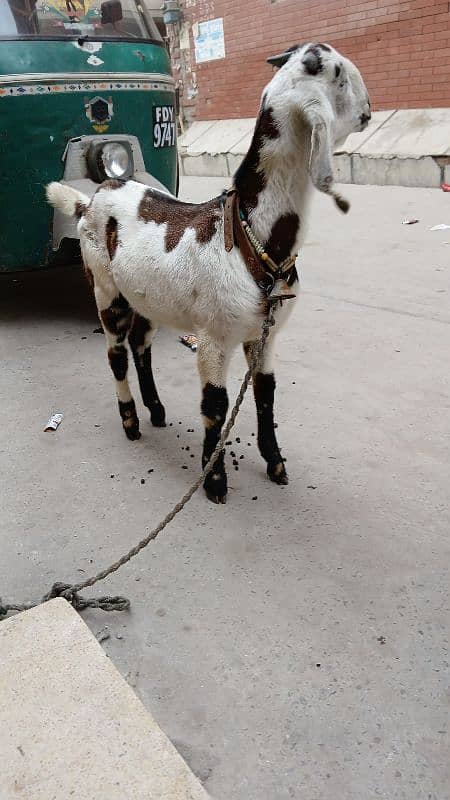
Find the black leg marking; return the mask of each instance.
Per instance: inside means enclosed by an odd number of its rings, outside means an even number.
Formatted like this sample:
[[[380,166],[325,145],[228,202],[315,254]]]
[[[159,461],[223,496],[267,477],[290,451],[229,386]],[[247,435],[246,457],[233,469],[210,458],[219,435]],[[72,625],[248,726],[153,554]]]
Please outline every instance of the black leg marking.
[[[128,439],[135,440],[140,438],[139,421],[136,411],[135,404],[131,396],[127,380],[128,358],[126,347],[124,343],[132,321],[133,313],[126,299],[120,293],[111,303],[109,307],[100,311],[100,316],[109,346],[108,357],[112,371],[117,382],[116,387],[120,413],[124,430]]]
[[[157,427],[165,427],[165,411],[164,407],[160,401],[156,387],[152,370],[152,359],[151,344],[145,345],[146,334],[151,331],[152,327],[150,322],[139,315],[135,313],[131,330],[129,336],[129,343],[131,347],[136,368],[142,397],[144,404],[149,410],[151,418],[152,424]]]
[[[253,379],[254,393],[257,411],[258,427],[258,444],[261,454],[267,463],[267,472],[270,479],[279,484],[288,484],[288,478],[282,457],[280,453],[275,434],[273,412],[274,401],[275,379],[273,373],[266,374],[256,373]]]
[[[119,346],[108,348],[108,358],[113,374],[117,381],[123,381],[127,375],[128,363],[128,355],[124,345],[117,345]]]
[[[205,435],[203,448],[202,465],[205,466],[212,454],[219,440],[222,427],[225,421],[228,405],[227,393],[225,388],[215,386],[208,382],[204,387],[201,409],[205,424]],[[216,503],[226,503],[227,479],[224,462],[224,451],[220,455],[215,462],[212,472],[205,478],[204,489],[209,499]]]
[[[128,439],[132,440],[136,440],[140,438],[141,434],[139,430],[139,420],[137,416],[134,400],[123,402],[119,400],[118,404],[124,430]]]

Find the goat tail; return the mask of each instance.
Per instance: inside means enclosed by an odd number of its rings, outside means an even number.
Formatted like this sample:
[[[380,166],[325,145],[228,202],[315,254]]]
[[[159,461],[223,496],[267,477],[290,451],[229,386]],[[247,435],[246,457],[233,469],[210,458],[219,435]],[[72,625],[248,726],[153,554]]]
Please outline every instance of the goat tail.
[[[68,216],[75,216],[78,220],[83,216],[90,202],[90,198],[81,192],[70,186],[59,182],[52,182],[46,186],[46,195],[49,203],[59,210],[64,214]]]

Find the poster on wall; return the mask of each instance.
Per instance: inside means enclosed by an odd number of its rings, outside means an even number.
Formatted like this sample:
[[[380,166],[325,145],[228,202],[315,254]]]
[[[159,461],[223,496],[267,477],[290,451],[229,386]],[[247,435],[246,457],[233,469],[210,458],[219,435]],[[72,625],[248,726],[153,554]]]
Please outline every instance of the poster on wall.
[[[223,17],[199,23],[193,26],[193,30],[195,49],[195,57],[196,63],[201,63],[224,58],[225,56],[225,49],[223,25]]]

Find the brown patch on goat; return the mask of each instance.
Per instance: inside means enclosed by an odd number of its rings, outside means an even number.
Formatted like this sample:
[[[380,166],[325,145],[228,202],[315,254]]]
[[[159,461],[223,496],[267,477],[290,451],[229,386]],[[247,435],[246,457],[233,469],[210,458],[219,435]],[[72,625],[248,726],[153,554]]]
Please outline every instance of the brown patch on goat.
[[[166,251],[170,252],[177,247],[185,231],[190,228],[195,229],[197,242],[204,244],[208,243],[216,232],[217,222],[223,215],[224,197],[221,196],[205,203],[197,204],[183,203],[176,199],[148,189],[145,193],[139,205],[137,217],[146,223],[152,221],[159,225],[166,223],[165,243]]]
[[[118,225],[117,220],[113,217],[109,217],[107,222],[105,231],[106,235],[106,243],[109,256],[112,261],[116,252],[117,246],[117,229]]]
[[[244,353],[247,359],[251,359],[250,358],[252,354],[253,344],[252,342],[245,342],[244,341],[243,346]]]
[[[132,319],[132,312],[127,301],[120,293],[112,302],[109,307],[100,311],[100,317],[103,324],[106,329],[117,337],[117,343],[119,344],[124,341],[130,326]]]
[[[89,267],[83,264],[84,273],[87,281],[89,285],[92,290],[94,289],[94,279],[93,274]]]
[[[78,201],[75,204],[75,216],[79,221],[84,214],[85,214],[87,207],[87,205]]]
[[[266,250],[275,263],[279,264],[292,254],[300,225],[299,216],[295,213],[288,213],[280,216],[273,225],[271,231],[269,238],[266,243]]]
[[[244,160],[234,176],[234,185],[239,193],[242,207],[248,212],[256,207],[258,200],[258,196],[266,186],[266,176],[262,167],[260,155],[262,147],[267,140],[275,140],[281,135],[274,117],[272,107],[264,108],[264,103],[257,120],[253,137],[249,150]]]

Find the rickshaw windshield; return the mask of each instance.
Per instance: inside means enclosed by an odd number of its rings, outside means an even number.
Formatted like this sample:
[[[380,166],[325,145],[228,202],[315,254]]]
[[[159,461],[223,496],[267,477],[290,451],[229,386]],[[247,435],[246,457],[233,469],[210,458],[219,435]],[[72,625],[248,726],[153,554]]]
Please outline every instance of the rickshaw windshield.
[[[161,42],[162,40],[156,25],[150,15],[141,13],[134,0],[70,0],[0,0],[0,39],[8,38],[69,39],[85,37],[87,41],[91,39],[146,39]]]

